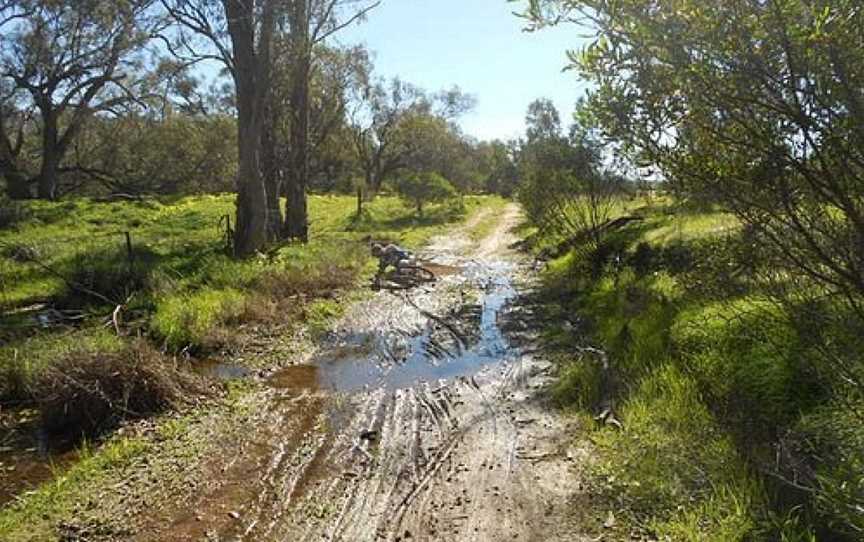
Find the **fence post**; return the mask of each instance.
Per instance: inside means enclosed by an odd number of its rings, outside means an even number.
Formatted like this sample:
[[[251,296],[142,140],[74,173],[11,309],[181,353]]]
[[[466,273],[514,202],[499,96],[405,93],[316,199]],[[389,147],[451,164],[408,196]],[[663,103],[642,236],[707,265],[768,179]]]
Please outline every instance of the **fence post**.
[[[126,243],[127,255],[129,267],[129,272],[130,278],[134,273],[134,254],[131,237],[131,233],[129,231],[125,231],[124,234]]]
[[[224,223],[225,227],[224,234],[225,249],[227,254],[230,255],[233,253],[233,231],[231,225],[231,217],[228,213],[220,218],[220,226]]]

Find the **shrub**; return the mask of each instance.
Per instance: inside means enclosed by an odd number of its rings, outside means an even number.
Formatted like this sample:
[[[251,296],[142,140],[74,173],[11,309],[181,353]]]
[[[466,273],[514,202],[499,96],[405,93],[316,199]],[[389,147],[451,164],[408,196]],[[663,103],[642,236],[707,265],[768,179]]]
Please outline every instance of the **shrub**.
[[[118,246],[79,252],[61,264],[62,269],[69,270],[63,273],[67,280],[67,291],[58,304],[62,306],[79,307],[83,304],[104,303],[103,297],[117,304],[121,303],[133,292],[146,287],[148,278],[157,262],[157,255],[149,249],[142,247],[135,247],[131,263],[126,248],[118,243]]]
[[[655,261],[657,258],[657,252],[648,242],[640,242],[630,257],[628,263],[633,267],[635,272],[638,277],[642,277],[646,275],[654,269]]]
[[[783,441],[783,449],[792,457],[784,463],[791,466],[785,476],[810,489],[814,496],[816,514],[823,529],[829,529],[835,540],[859,540],[864,530],[864,510],[860,507],[864,500],[864,433],[861,429],[863,406],[860,402],[839,401],[816,410],[803,418],[798,425]]]
[[[111,429],[122,421],[142,418],[177,406],[191,394],[201,394],[205,388],[196,378],[179,370],[168,360],[141,341],[117,353],[88,353],[72,354],[60,359],[40,375],[34,383],[34,394],[40,407],[43,427],[50,434],[60,434],[73,437],[92,437]]]
[[[423,206],[427,203],[444,201],[455,197],[457,193],[452,184],[439,174],[432,172],[422,172],[407,175],[398,183],[397,188],[399,195],[414,206],[419,214],[423,215]]]

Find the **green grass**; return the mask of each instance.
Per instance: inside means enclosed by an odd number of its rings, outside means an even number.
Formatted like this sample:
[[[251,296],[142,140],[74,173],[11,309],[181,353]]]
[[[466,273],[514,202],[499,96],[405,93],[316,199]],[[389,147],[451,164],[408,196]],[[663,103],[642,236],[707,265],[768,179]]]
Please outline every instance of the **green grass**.
[[[591,413],[602,400],[597,366],[566,353],[587,343],[607,351],[611,368],[609,391],[624,430],[600,426],[592,435],[600,458],[593,473],[593,484],[601,498],[619,518],[617,535],[638,531],[653,538],[675,540],[811,540],[815,524],[835,537],[840,525],[856,521],[837,511],[842,503],[856,502],[864,487],[851,479],[864,480],[864,456],[859,452],[833,452],[832,468],[824,467],[825,487],[842,488],[831,505],[799,497],[790,500],[788,487],[758,474],[759,469],[774,468],[777,438],[795,438],[805,443],[821,439],[828,450],[852,450],[859,439],[842,429],[852,423],[837,405],[829,406],[823,375],[813,372],[807,334],[816,330],[792,319],[760,293],[760,285],[728,271],[748,252],[735,253],[738,221],[723,212],[680,209],[668,201],[628,210],[645,218],[607,236],[606,245],[621,253],[621,266],[607,259],[598,276],[592,276],[593,257],[576,250],[549,263],[542,280],[552,321],[563,315],[579,315],[584,334],[577,339],[553,326],[544,335],[561,364],[561,377],[553,392],[558,402]],[[824,411],[845,422],[823,433],[812,428],[833,426],[803,422]],[[606,511],[597,514],[601,524]]]
[[[150,445],[145,439],[137,438],[117,437],[96,449],[83,445],[80,450],[80,457],[73,466],[22,499],[0,510],[0,535],[5,540],[14,540],[18,542],[33,542],[59,539],[53,525],[43,520],[49,517],[56,518],[71,513],[81,498],[80,488],[86,485],[93,485],[104,479],[109,471],[121,469],[146,453]]]
[[[151,323],[153,332],[157,338],[161,338],[169,349],[176,351],[190,345],[202,346],[206,344],[209,335],[217,326],[225,324],[237,319],[244,313],[244,294],[232,288],[221,289],[203,288],[196,291],[168,296],[163,300],[157,299],[157,308]]]
[[[54,203],[38,201],[27,202],[26,219],[0,232],[0,360],[0,370],[18,391],[43,366],[72,348],[97,351],[115,343],[101,326],[116,304],[129,300],[124,316],[135,320],[156,343],[174,351],[215,349],[231,337],[230,329],[245,320],[264,319],[264,323],[303,324],[305,317],[318,329],[334,310],[325,299],[307,311],[295,310],[307,300],[332,297],[335,291],[349,289],[372,270],[368,238],[393,240],[413,249],[422,246],[429,238],[487,206],[501,207],[499,198],[468,196],[461,201],[428,206],[422,218],[396,197],[380,197],[365,204],[365,214],[357,220],[352,196],[316,195],[310,197],[310,243],[304,246],[289,244],[266,256],[238,262],[225,255],[219,220],[233,215],[234,199],[232,195],[207,195],[164,201],[153,200],[105,203],[82,199]],[[86,317],[81,328],[61,333],[44,331],[33,326],[33,314],[20,310],[44,301],[62,308],[83,309]],[[125,237],[126,230],[131,234],[134,260],[130,268]],[[81,292],[80,285],[109,299]]]

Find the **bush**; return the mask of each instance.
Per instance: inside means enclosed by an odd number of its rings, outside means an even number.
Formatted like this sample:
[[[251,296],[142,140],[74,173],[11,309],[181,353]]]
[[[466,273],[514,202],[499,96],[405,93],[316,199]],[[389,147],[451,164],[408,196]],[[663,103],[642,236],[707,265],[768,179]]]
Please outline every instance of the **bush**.
[[[408,175],[398,183],[397,189],[400,196],[415,206],[419,215],[423,215],[423,206],[427,203],[444,201],[454,197],[458,194],[452,184],[439,174],[432,172],[422,172]]]
[[[628,260],[629,265],[633,267],[637,277],[642,277],[654,270],[657,257],[657,252],[648,242],[640,242]]]
[[[192,394],[201,394],[205,388],[197,379],[177,369],[173,364],[143,342],[139,342],[118,353],[89,353],[73,354],[60,359],[40,375],[34,383],[34,394],[40,407],[43,427],[49,434],[76,437],[93,437],[108,431],[124,420],[138,419],[161,412],[178,405]]]
[[[819,409],[804,417],[795,429],[783,441],[783,448],[792,457],[784,464],[795,466],[784,474],[788,479],[797,480],[800,484],[811,488],[815,497],[815,510],[822,528],[829,529],[836,540],[859,540],[864,530],[864,510],[860,507],[864,500],[864,433],[861,429],[863,404],[838,402]]]
[[[158,301],[156,312],[151,322],[153,331],[158,338],[164,340],[166,346],[173,351],[189,348],[195,350],[208,345],[208,341],[219,326],[239,317],[244,311],[245,296],[240,291],[229,289],[220,290],[206,288],[193,293],[185,293],[164,298]]]

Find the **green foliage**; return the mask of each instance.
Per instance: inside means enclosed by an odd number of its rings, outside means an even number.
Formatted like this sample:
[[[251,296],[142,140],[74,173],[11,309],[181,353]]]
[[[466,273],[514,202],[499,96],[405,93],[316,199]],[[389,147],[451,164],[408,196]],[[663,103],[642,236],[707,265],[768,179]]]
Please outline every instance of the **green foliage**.
[[[400,196],[414,205],[419,215],[423,216],[423,206],[429,203],[443,201],[456,197],[457,192],[447,179],[434,172],[422,172],[405,175],[397,185]]]
[[[107,173],[102,181],[114,191],[136,194],[145,193],[166,195],[231,191],[236,175],[237,148],[236,141],[237,135],[236,120],[226,116],[189,116],[175,113],[162,120],[131,115],[123,117],[94,119],[82,137],[82,150],[78,158],[87,169]],[[67,175],[67,181],[73,183],[87,182],[87,176]],[[103,186],[94,187],[91,182],[89,192],[99,192]]]
[[[311,196],[311,238],[309,245],[287,244],[260,258],[238,261],[225,255],[218,226],[221,216],[232,213],[233,195],[104,203],[84,198],[60,203],[33,201],[21,204],[27,215],[11,230],[0,230],[0,381],[0,402],[30,399],[31,383],[47,366],[74,351],[111,353],[124,343],[112,329],[103,328],[104,318],[131,292],[136,292],[121,315],[124,323],[129,320],[172,350],[204,351],[231,343],[236,332],[232,323],[241,321],[294,326],[304,322],[303,306],[313,302],[308,323],[321,327],[335,308],[334,296],[355,284],[368,267],[368,236],[396,241],[413,248],[467,214],[489,205],[501,206],[502,200],[467,196],[460,205],[430,205],[421,218],[396,197],[378,197],[367,206],[368,213],[360,222],[353,220],[354,202],[350,196]],[[72,309],[88,308],[78,330],[33,329],[34,312],[21,310],[43,300]],[[130,268],[122,231],[131,231],[135,264]],[[67,281],[111,298],[111,304],[75,289],[70,291]]]
[[[207,344],[208,338],[217,326],[226,324],[238,318],[244,311],[244,297],[240,291],[232,289],[219,290],[203,289],[192,293],[184,293],[157,300],[157,309],[152,320],[152,329],[157,338],[164,341],[169,348],[176,351],[189,347],[199,347]]]
[[[589,411],[601,402],[602,368],[591,356],[580,356],[563,364],[560,370],[559,377],[553,390],[553,396],[558,403],[564,406],[573,406]]]
[[[752,481],[731,440],[724,435],[703,402],[695,382],[667,363],[643,378],[622,407],[620,415],[626,434],[611,428],[602,430],[595,438],[603,459],[598,471],[607,482],[607,491],[623,498],[629,509],[650,526],[650,532],[661,538],[668,536],[674,540],[742,540],[753,527],[763,496],[758,485]]]
[[[617,414],[625,430],[603,429],[593,438],[602,448],[598,483],[610,500],[620,499],[635,512],[631,524],[649,525],[652,535],[677,540],[740,540],[749,537],[788,540],[811,540],[818,531],[845,541],[860,519],[851,503],[860,498],[862,467],[854,402],[841,413],[836,397],[847,389],[839,375],[814,363],[823,353],[824,338],[856,350],[854,318],[843,320],[842,303],[803,304],[794,311],[774,301],[760,286],[759,264],[751,259],[745,235],[727,215],[711,211],[696,215],[690,209],[675,217],[663,206],[638,210],[643,220],[606,235],[603,242],[625,252],[620,265],[607,261],[596,279],[588,272],[594,265],[591,251],[575,250],[550,263],[544,278],[545,289],[563,314],[580,314],[585,341],[602,346],[609,358],[611,386],[601,388],[605,400],[622,401]],[[555,396],[560,402],[591,408],[598,377],[586,366],[564,363]],[[760,477],[753,473],[779,469],[781,475],[810,489],[791,491],[774,477]],[[566,340],[553,336],[555,347],[567,348]]]
[[[788,476],[802,479],[815,484],[820,490],[816,495],[815,512],[823,521],[850,540],[857,539],[864,530],[864,516],[859,509],[864,497],[864,432],[860,431],[862,404],[847,404],[834,402],[817,409],[802,418],[785,442],[787,451],[798,461],[798,469],[789,471]],[[819,457],[819,462],[812,462],[812,457]]]

